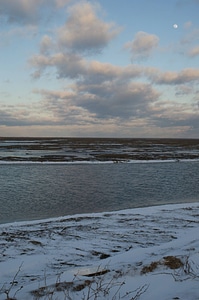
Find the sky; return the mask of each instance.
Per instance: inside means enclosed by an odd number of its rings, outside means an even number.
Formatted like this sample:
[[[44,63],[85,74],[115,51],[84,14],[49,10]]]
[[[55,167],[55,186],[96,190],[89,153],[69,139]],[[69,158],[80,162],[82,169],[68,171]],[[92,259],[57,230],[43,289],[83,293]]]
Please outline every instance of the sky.
[[[17,136],[94,137],[134,137],[199,138],[199,0],[100,0],[96,1],[56,0],[0,0],[0,136]]]

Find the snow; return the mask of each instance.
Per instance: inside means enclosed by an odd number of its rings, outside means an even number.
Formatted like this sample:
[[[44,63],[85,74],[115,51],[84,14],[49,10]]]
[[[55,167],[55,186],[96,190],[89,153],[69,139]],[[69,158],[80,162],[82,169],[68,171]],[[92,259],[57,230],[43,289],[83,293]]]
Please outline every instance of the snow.
[[[199,203],[180,204],[148,207],[113,212],[77,215],[37,221],[13,223],[0,225],[0,300],[11,299],[18,299],[23,300],[34,299],[114,299],[169,300],[173,299],[188,300],[199,300]],[[171,260],[174,264],[170,265],[166,262]]]

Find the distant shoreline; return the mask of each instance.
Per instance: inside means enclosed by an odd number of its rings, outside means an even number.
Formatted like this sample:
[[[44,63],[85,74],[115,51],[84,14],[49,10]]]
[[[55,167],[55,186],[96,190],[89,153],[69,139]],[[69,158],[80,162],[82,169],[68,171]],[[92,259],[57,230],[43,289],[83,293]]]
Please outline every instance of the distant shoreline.
[[[40,138],[0,137],[0,162],[28,162],[32,163],[36,162],[41,163],[49,162],[66,163],[81,163],[112,162],[116,163],[123,162],[150,161],[168,161],[172,160],[177,161],[186,160],[190,160],[194,161],[199,159],[199,139],[168,139],[162,138],[158,139],[118,138]]]

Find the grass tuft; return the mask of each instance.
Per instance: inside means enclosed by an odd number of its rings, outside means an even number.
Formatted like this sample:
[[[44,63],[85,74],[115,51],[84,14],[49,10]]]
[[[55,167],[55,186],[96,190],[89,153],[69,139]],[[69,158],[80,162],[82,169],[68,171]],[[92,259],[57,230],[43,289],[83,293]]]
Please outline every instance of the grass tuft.
[[[184,265],[182,261],[178,258],[174,256],[167,256],[163,258],[164,260],[164,265],[170,268],[171,269],[178,269]]]
[[[163,257],[163,262],[162,260],[153,262],[150,263],[152,264],[143,267],[141,271],[141,274],[144,274],[152,272],[159,266],[163,265],[171,269],[178,269],[184,266],[183,262],[178,258],[174,256],[167,256]]]

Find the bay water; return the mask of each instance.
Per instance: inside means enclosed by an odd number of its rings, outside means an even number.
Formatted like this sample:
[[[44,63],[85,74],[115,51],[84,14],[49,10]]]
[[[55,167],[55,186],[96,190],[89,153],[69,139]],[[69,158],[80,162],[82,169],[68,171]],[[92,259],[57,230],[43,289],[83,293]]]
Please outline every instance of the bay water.
[[[180,162],[148,162],[115,164],[113,163],[105,164],[101,163],[97,164],[31,164],[27,163],[21,164],[0,164],[0,224],[5,223],[18,221],[42,219],[61,216],[97,212],[112,211],[131,208],[176,203],[199,201],[199,161],[182,161]]]

